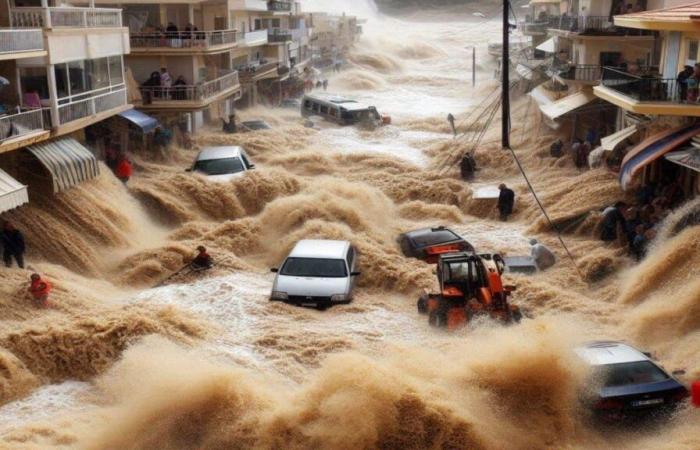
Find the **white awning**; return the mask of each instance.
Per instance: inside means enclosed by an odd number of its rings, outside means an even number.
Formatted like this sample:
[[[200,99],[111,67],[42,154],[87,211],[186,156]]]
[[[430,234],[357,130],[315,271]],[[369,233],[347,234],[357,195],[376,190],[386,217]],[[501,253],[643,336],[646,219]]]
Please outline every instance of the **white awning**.
[[[581,91],[577,93],[567,96],[548,105],[544,105],[540,107],[541,112],[550,120],[554,120],[587,104],[596,99],[596,97],[592,92],[586,91]]]
[[[694,147],[690,147],[682,150],[672,152],[665,155],[665,159],[695,171],[700,172],[700,149]]]
[[[630,126],[605,137],[601,138],[601,147],[606,151],[613,151],[618,144],[622,142],[626,139],[634,135],[637,131],[637,126]]]
[[[550,53],[555,53],[556,51],[556,39],[553,37],[543,42],[535,48],[538,50],[545,51],[543,52]]]
[[[27,187],[17,181],[1,169],[0,170],[0,213],[13,209],[23,204],[28,202],[28,196]]]
[[[87,149],[74,139],[70,138],[63,138],[27,147],[29,151],[34,155],[51,174],[54,192],[61,192],[99,175],[99,167],[95,156]]]

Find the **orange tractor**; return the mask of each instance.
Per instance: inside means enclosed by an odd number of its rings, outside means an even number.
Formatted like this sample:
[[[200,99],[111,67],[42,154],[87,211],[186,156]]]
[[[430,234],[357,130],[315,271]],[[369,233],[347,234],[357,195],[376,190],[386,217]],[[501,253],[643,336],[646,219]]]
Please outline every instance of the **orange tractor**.
[[[437,275],[440,286],[440,293],[426,293],[420,297],[417,304],[419,313],[429,314],[429,323],[434,326],[447,328],[453,330],[466,325],[474,316],[485,315],[505,323],[519,322],[522,317],[519,307],[509,304],[508,297],[516,287],[503,285],[501,275],[505,267],[502,257],[497,254],[487,254],[477,255],[466,252],[441,254],[437,262]]]

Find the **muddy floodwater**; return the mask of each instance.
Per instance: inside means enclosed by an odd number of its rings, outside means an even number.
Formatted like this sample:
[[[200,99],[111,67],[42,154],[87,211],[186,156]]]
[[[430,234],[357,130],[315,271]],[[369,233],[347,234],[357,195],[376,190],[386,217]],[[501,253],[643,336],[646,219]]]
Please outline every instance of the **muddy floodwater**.
[[[340,74],[328,74],[330,91],[356,98],[391,116],[393,124],[371,131],[320,123],[318,129],[305,128],[297,110],[255,108],[239,112],[242,119],[265,119],[273,129],[229,136],[212,129],[197,135],[194,150],[173,149],[164,155],[134,155],[135,175],[126,188],[104,168],[100,177],[51,199],[38,199],[8,215],[29,241],[31,265],[55,281],[54,309],[35,310],[24,296],[27,271],[4,270],[0,290],[0,448],[15,449],[428,449],[700,449],[700,413],[688,407],[662,426],[597,429],[587,422],[577,400],[589,373],[571,350],[588,339],[622,339],[652,352],[667,370],[685,369],[684,382],[700,378],[700,226],[672,232],[683,211],[670,215],[646,260],[634,265],[622,247],[598,241],[595,230],[600,209],[623,197],[615,176],[602,169],[580,172],[568,158],[550,159],[548,146],[558,134],[544,126],[525,86],[514,92],[511,141],[553,221],[564,224],[589,213],[563,236],[576,262],[569,259],[543,218],[509,152],[501,150],[498,114],[475,154],[480,169],[473,184],[460,181],[454,158],[470,148],[474,131],[489,123],[475,123],[475,110],[499,88],[485,44],[499,36],[499,23],[474,16],[475,11],[493,14],[494,5],[423,11],[398,18],[380,15],[370,3],[316,0],[306,9],[360,14],[368,19],[363,36]],[[454,334],[434,329],[415,310],[417,295],[436,284],[431,266],[402,256],[395,237],[405,230],[434,225],[448,225],[481,251],[525,255],[534,236],[556,252],[557,266],[533,276],[507,275],[507,283],[518,285],[512,299],[528,316],[514,327],[479,320]],[[322,311],[268,302],[275,267],[301,238],[348,239],[359,249],[362,275],[354,302]],[[184,171],[202,145],[244,145],[257,169],[235,181],[214,184]],[[516,211],[508,223],[499,222],[494,202],[473,198],[474,190],[503,182],[516,190]],[[155,289],[202,243],[219,263],[205,276],[182,275]],[[471,45],[477,45],[477,83],[471,87]],[[454,113],[460,133],[454,140],[445,117]]]

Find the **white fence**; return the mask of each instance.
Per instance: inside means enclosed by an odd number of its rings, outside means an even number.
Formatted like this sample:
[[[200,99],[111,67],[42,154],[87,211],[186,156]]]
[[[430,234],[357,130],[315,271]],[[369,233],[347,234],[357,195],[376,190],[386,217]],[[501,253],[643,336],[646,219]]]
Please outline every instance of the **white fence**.
[[[40,130],[44,129],[41,108],[0,117],[0,143],[5,141]]]
[[[42,30],[38,29],[2,29],[0,32],[0,54],[27,51],[39,51],[44,49]]]
[[[56,7],[18,7],[11,9],[11,22],[13,27],[20,28],[56,28],[61,27],[84,28],[117,27],[122,27],[121,9],[98,8]]]
[[[178,85],[167,88],[148,86],[141,87],[141,91],[145,104],[149,104],[153,102],[170,101],[202,101],[215,96],[220,93],[239,85],[239,75],[237,71],[232,71],[215,79],[196,85]]]
[[[127,104],[127,91],[125,86],[121,85],[112,89],[119,89],[110,92],[90,97],[89,98],[58,106],[59,126],[82,118],[89,117],[114,108]]]

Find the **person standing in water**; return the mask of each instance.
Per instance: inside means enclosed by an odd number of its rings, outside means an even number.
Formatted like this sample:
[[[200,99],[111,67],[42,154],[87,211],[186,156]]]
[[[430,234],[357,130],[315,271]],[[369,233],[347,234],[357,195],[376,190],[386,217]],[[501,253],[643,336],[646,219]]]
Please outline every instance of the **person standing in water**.
[[[3,225],[3,229],[0,233],[0,242],[2,243],[3,251],[3,259],[6,267],[11,267],[13,257],[19,268],[24,268],[25,241],[22,233],[14,227],[11,223],[6,221]]]
[[[458,136],[457,135],[457,131],[455,125],[455,117],[452,115],[454,114],[449,113],[447,117],[447,120],[450,125],[453,132],[454,137]]]
[[[514,191],[508,188],[505,184],[501,184],[499,187],[500,194],[499,195],[497,207],[499,211],[501,221],[507,221],[510,214],[512,214],[514,205],[515,195]]]
[[[38,273],[33,273],[31,276],[31,281],[30,286],[28,290],[32,297],[37,307],[47,308],[49,304],[48,300],[52,287],[48,280],[43,279]]]

